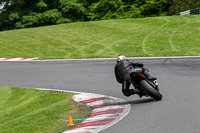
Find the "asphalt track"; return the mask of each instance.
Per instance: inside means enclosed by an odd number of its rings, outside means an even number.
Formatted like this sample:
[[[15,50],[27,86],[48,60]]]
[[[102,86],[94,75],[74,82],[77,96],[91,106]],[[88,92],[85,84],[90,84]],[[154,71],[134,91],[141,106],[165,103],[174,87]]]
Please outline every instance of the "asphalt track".
[[[187,59],[138,59],[142,62],[149,68],[152,74],[158,78],[161,93],[163,94],[163,100],[158,102],[154,101],[150,98],[146,98],[144,97],[141,99],[136,95],[129,97],[125,97],[121,92],[121,85],[116,82],[114,75],[114,70],[115,60],[81,61],[46,61],[42,62],[38,61],[22,62],[0,62],[0,86],[7,86],[29,87],[40,88],[49,88],[88,92],[96,93],[111,96],[118,97],[127,101],[131,106],[131,111],[123,120],[103,131],[100,133],[200,133],[200,58],[191,58]]]

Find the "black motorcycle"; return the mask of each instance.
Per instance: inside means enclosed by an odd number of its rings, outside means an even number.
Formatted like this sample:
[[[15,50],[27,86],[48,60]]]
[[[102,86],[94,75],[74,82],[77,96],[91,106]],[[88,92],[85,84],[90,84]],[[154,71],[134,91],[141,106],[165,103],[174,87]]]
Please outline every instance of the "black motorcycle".
[[[159,91],[158,85],[158,81],[156,80],[152,80],[154,81],[149,80],[139,71],[135,72],[132,72],[131,74],[131,78],[132,84],[136,90],[139,90],[139,95],[140,97],[145,96],[149,97],[147,96],[149,96],[153,98],[157,101],[158,101],[162,99],[162,95]]]

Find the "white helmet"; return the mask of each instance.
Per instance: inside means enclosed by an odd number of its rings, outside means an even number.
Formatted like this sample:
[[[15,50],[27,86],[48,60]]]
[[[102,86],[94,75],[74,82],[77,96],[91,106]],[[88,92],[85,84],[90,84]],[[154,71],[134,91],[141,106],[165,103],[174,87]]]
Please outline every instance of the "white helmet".
[[[119,55],[117,58],[117,62],[119,62],[127,58],[123,55]]]

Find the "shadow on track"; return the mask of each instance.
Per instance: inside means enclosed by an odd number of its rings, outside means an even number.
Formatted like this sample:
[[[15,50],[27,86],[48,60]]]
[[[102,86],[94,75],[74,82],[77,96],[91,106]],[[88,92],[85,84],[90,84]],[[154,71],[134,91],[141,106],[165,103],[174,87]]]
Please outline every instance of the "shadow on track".
[[[137,104],[142,104],[152,102],[157,102],[152,98],[142,98],[144,99],[132,100],[121,102],[117,105],[121,105],[132,104],[130,105]]]
[[[131,104],[141,104],[151,102],[157,102],[152,98],[146,98],[142,99],[134,100],[126,101],[126,103]]]
[[[141,104],[150,102],[154,102],[156,101],[152,98],[147,98],[143,99],[133,100],[121,102],[112,102],[101,104],[96,106],[92,106],[92,109],[101,108],[99,107],[113,106],[119,105],[134,104]]]

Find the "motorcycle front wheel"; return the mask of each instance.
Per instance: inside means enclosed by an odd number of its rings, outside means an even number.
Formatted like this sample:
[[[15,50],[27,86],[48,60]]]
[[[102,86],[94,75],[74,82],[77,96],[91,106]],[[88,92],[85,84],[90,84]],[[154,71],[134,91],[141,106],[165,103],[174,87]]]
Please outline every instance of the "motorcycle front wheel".
[[[162,98],[162,94],[158,91],[155,89],[144,80],[143,79],[140,83],[140,88],[144,90],[145,92],[149,94],[149,96],[150,96],[156,100],[157,101],[161,100]]]

